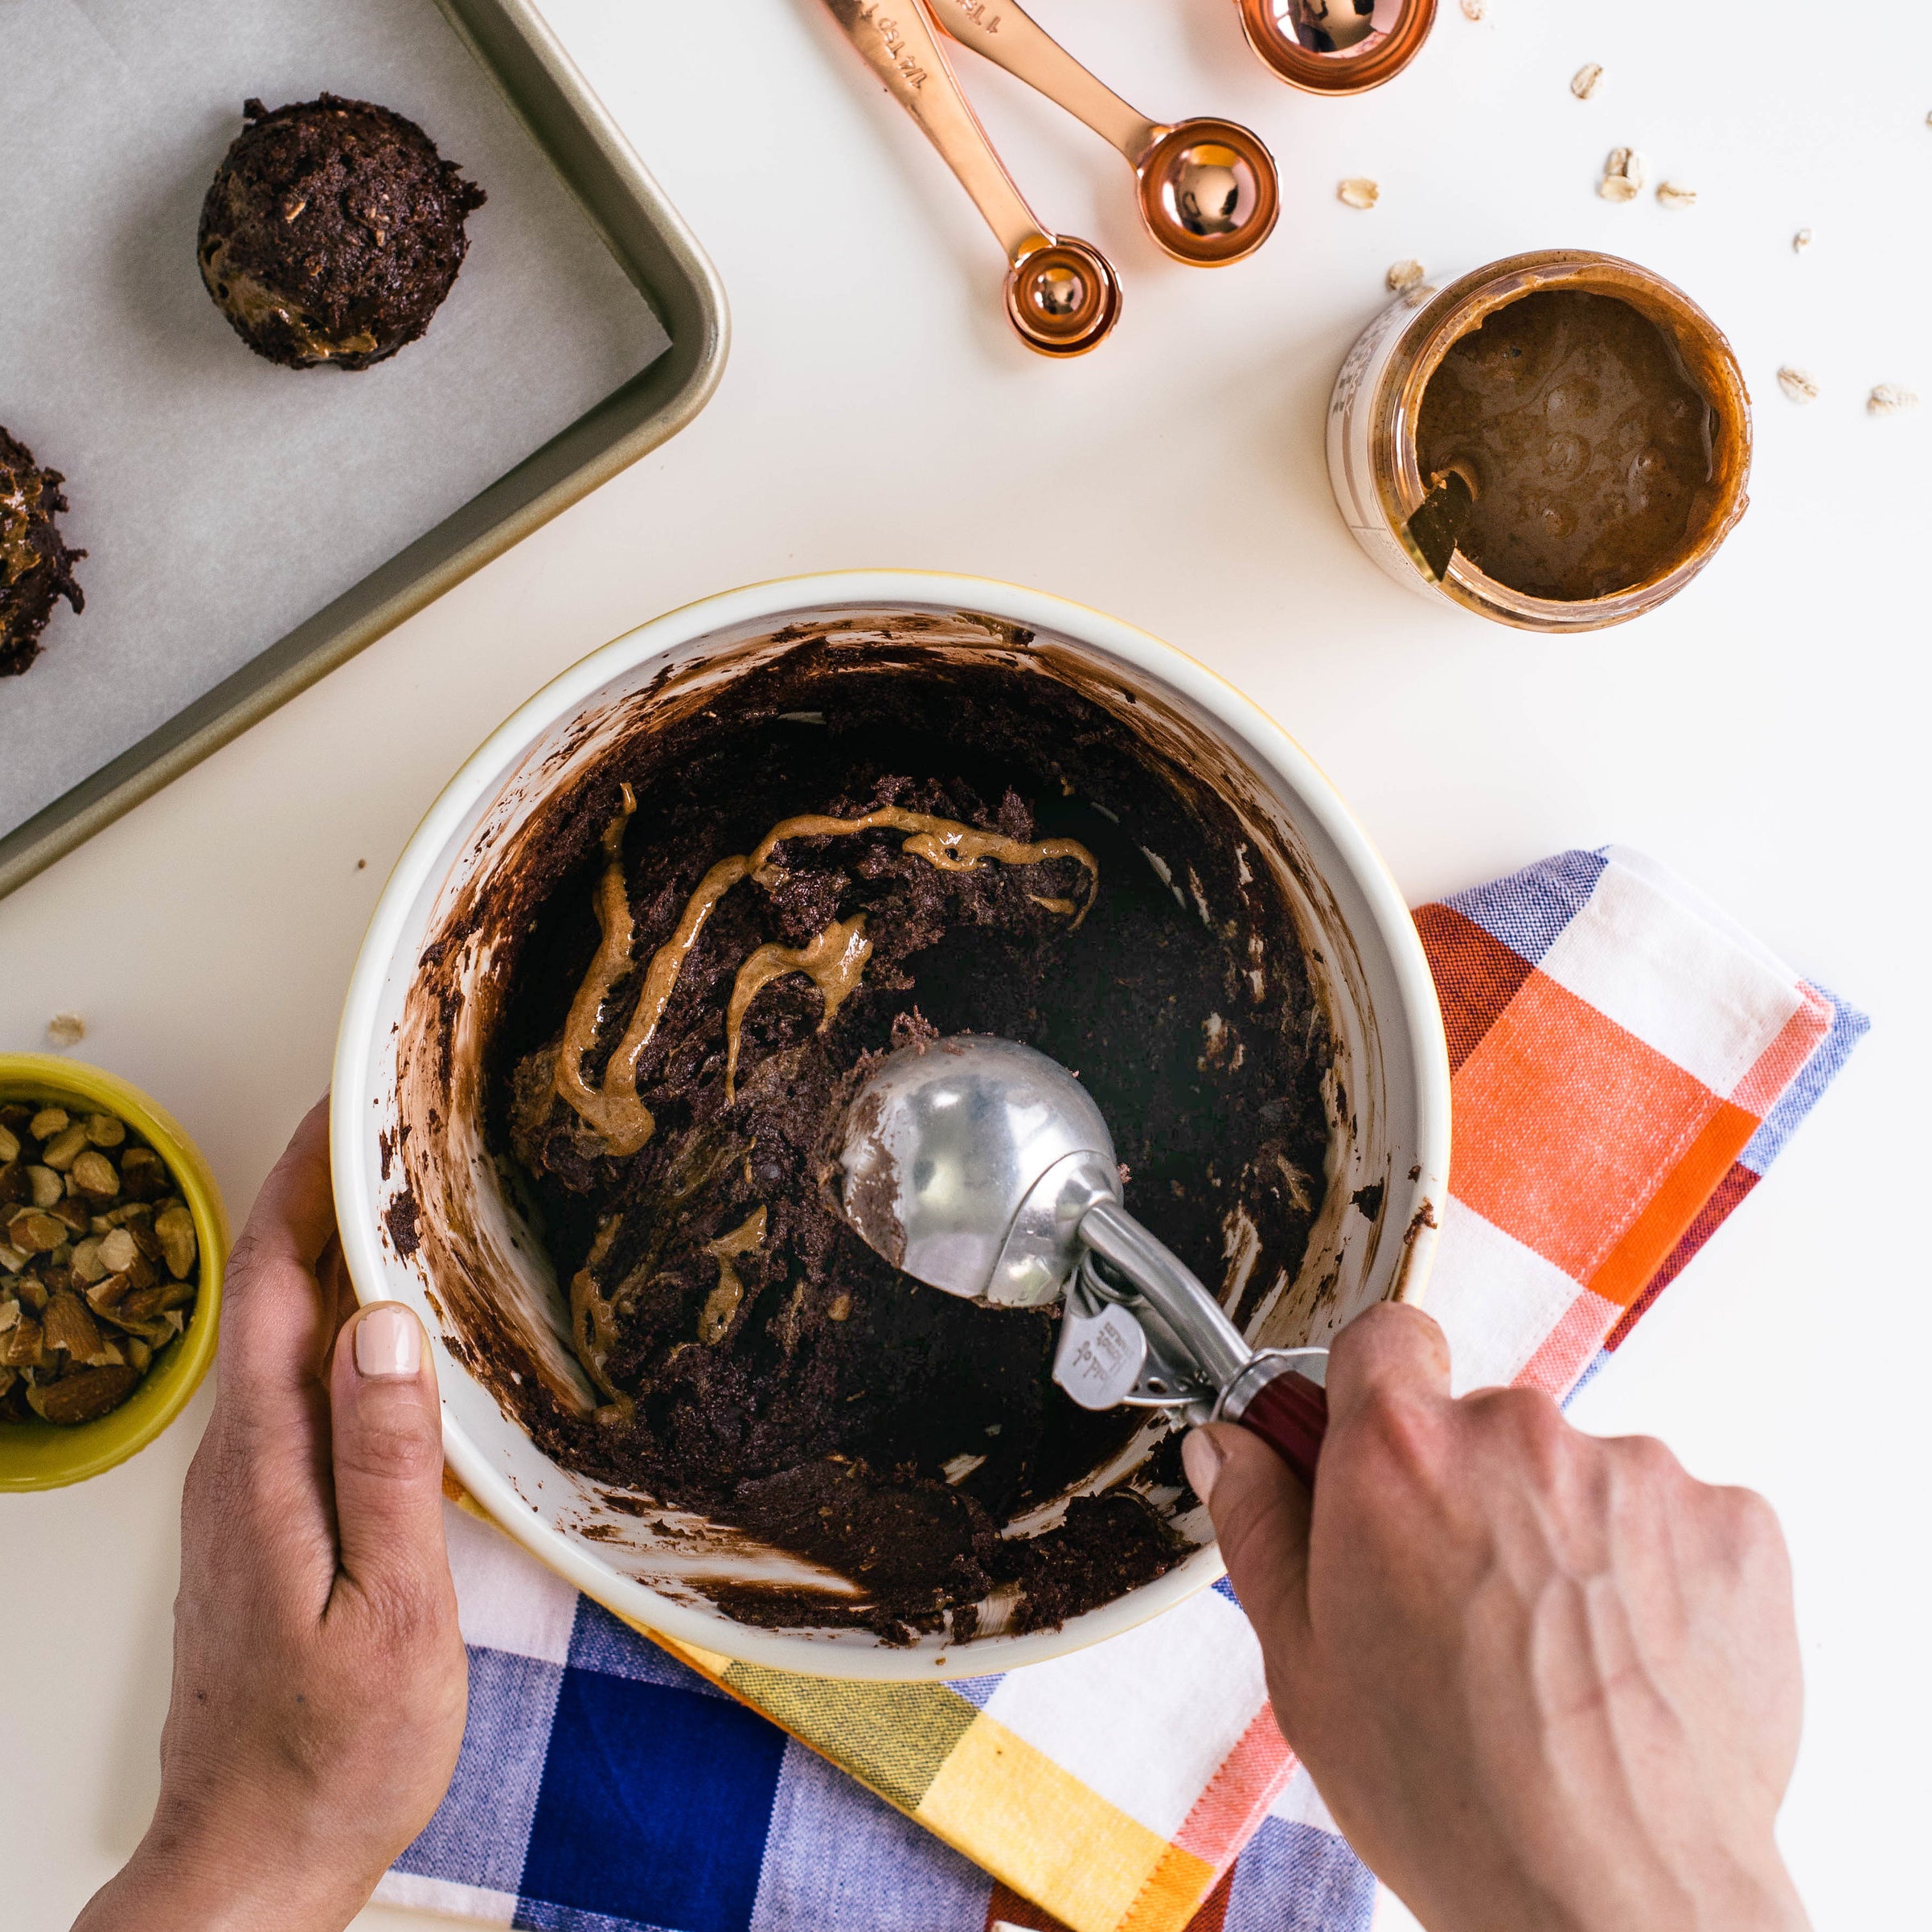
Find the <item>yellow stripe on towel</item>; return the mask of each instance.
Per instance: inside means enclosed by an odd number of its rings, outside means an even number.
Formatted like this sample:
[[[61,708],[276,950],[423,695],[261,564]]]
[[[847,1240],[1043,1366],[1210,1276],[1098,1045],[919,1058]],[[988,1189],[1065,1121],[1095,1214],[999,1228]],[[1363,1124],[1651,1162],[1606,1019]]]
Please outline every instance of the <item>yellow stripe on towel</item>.
[[[1206,1863],[1175,1849],[996,1721],[980,1712],[956,1745],[912,1815],[921,1823],[1077,1932],[1113,1932],[1184,1924],[1186,1914],[1167,1919],[1135,1912],[1137,1905],[1172,1889],[1163,1865],[1178,1858],[1199,1872],[1197,1896],[1204,1896],[1215,1877]]]
[[[1208,1862],[1169,1843],[1102,1798],[1042,1752],[942,1684],[847,1684],[746,1665],[634,1625],[638,1631],[844,1770],[1007,1885],[1040,1905],[1074,1932],[1180,1932],[1212,1888],[1216,1875]]]
[[[896,1807],[923,1819],[933,1786],[949,1769],[963,1740],[983,1721],[971,1703],[941,1684],[880,1682],[858,1685],[741,1663],[730,1663],[722,1678],[724,1686],[864,1783]]]

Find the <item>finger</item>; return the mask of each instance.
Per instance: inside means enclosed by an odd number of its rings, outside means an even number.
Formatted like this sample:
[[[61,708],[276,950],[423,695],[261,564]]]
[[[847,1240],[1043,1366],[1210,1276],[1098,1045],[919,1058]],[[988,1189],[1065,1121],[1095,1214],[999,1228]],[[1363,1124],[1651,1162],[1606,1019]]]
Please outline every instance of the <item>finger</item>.
[[[333,1234],[317,1261],[315,1274],[322,1296],[322,1318],[328,1347],[332,1347],[338,1335],[355,1311],[358,1305],[338,1234]]]
[[[1273,1679],[1292,1685],[1309,1643],[1307,1579],[1311,1504],[1309,1491],[1271,1447],[1250,1430],[1233,1424],[1216,1423],[1193,1430],[1183,1445],[1183,1463],[1192,1485],[1208,1505],[1231,1581],[1261,1642]],[[1277,1711],[1285,1727],[1288,1713]]]
[[[355,1590],[382,1607],[406,1613],[441,1602],[450,1585],[442,1528],[441,1413],[434,1373],[421,1324],[409,1307],[384,1302],[360,1309],[343,1331],[334,1352],[330,1385],[335,1508],[342,1572]]]
[[[195,1462],[199,1474],[184,1501],[184,1537],[234,1536],[241,1539],[279,1590],[304,1614],[318,1614],[335,1575],[335,1545],[331,1514],[328,1402],[318,1370],[331,1327],[310,1262],[326,1245],[332,1227],[325,1105],[310,1110],[265,1184],[228,1263],[224,1282],[215,1413]]]
[[[335,1232],[329,1155],[330,1097],[326,1093],[301,1120],[282,1155],[263,1183],[243,1235],[259,1247],[265,1256],[289,1261],[311,1270]]]
[[[309,1112],[265,1183],[234,1249],[224,1283],[221,1327],[221,1387],[234,1397],[276,1408],[316,1378],[326,1338],[325,1314],[313,1269],[335,1231],[327,1147],[326,1099]]]
[[[1397,1393],[1425,1400],[1447,1400],[1450,1388],[1450,1355],[1447,1340],[1438,1324],[1419,1309],[1405,1303],[1376,1303],[1347,1325],[1335,1338],[1327,1366],[1326,1384],[1331,1428],[1345,1421],[1347,1414],[1372,1397]]]

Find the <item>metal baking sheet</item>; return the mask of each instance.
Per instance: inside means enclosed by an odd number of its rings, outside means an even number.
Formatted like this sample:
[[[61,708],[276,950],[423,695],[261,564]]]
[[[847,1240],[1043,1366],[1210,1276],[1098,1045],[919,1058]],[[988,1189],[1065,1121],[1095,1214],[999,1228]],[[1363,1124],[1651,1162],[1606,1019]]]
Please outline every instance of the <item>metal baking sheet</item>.
[[[85,548],[84,614],[57,606],[39,662],[0,684],[0,893],[16,885],[666,437],[703,406],[723,365],[726,322],[716,273],[525,0],[0,0],[0,421],[68,478],[68,540]],[[250,95],[274,105],[327,92],[376,100],[415,119],[490,196],[470,221],[469,258],[425,337],[371,371],[285,371],[252,355],[206,296],[194,256],[199,203]]]

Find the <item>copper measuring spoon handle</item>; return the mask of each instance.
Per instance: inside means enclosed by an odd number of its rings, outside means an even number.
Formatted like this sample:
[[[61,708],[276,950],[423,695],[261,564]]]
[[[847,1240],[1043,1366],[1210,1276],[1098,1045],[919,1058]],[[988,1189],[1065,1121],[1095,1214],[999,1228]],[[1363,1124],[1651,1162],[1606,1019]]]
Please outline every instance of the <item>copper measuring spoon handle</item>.
[[[825,0],[825,4],[852,43],[950,166],[1011,260],[1049,238],[1000,162],[915,0],[896,0],[881,6],[874,0]]]
[[[1118,96],[1011,0],[932,0],[934,18],[944,32],[974,49],[1076,117],[1135,165],[1166,130]]]
[[[1012,0],[929,0],[935,19],[944,32],[982,55],[1072,114],[1121,153],[1136,172],[1141,219],[1156,244],[1177,259],[1200,266],[1221,265],[1252,254],[1271,233],[1278,211],[1278,183],[1272,156],[1253,131],[1218,118],[1196,118],[1171,125],[1155,121],[1116,93]],[[1211,178],[1235,195],[1239,211],[1204,221],[1188,203],[1188,189]],[[1237,168],[1248,175],[1245,189],[1233,190]]]
[[[825,6],[853,46],[920,127],[958,178],[1008,257],[1006,306],[1009,320],[1028,346],[1048,355],[1073,355],[1091,347],[1113,326],[1119,310],[1118,284],[1110,264],[1089,244],[1055,235],[1040,222],[1013,182],[964,94],[921,0],[824,0]]]

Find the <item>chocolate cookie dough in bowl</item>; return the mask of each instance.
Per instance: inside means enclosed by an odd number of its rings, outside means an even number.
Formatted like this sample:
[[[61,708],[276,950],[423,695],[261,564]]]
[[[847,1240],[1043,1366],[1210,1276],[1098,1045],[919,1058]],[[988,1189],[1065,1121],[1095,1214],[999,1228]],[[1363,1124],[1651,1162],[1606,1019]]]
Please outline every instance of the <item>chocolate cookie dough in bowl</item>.
[[[416,1306],[437,1347],[451,1468],[502,1526],[619,1614],[716,1653],[821,1675],[894,1679],[984,1673],[1078,1647],[1153,1614],[1220,1573],[1207,1515],[1186,1487],[1163,1410],[1079,1411],[1049,1381],[1056,1311],[987,1308],[913,1283],[867,1249],[838,1216],[831,1164],[846,1099],[878,1055],[909,1041],[966,1031],[1023,1040],[1075,1069],[1108,1117],[1126,1171],[1126,1202],[1207,1281],[1257,1344],[1319,1343],[1372,1300],[1419,1290],[1447,1177],[1447,1065],[1432,987],[1406,909],[1346,810],[1292,742],[1229,687],[1144,634],[1038,593],[969,579],[869,572],[759,585],[674,613],[605,647],[535,697],[481,749],[434,806],[391,879],[356,967],[338,1049],[333,1141],[338,1211],[358,1292]]]

